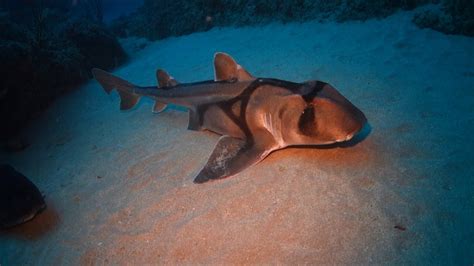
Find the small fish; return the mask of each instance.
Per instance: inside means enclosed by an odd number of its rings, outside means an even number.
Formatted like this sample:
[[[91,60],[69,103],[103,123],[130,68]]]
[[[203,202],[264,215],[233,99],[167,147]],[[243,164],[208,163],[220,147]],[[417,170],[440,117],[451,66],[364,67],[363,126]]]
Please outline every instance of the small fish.
[[[8,228],[28,221],[34,218],[39,213],[45,209],[46,205],[42,195],[36,186],[22,174],[18,172],[12,167],[9,165],[0,165],[0,229]]]
[[[189,119],[188,130],[208,130],[222,135],[205,165],[194,180],[195,184],[232,176],[262,160],[273,151],[290,146],[330,144],[349,140],[362,129],[367,120],[364,114],[329,84],[315,80],[299,83],[271,78],[255,78],[230,56],[224,53],[216,53],[214,57],[214,66],[215,76],[214,80],[191,83],[180,83],[163,70],[156,71],[159,86],[143,87],[137,86],[100,69],[92,69],[93,76],[109,94],[115,88],[121,97],[120,110],[127,110],[135,106],[141,96],[150,97],[156,101],[152,111],[161,113],[169,103],[186,107],[189,111]]]

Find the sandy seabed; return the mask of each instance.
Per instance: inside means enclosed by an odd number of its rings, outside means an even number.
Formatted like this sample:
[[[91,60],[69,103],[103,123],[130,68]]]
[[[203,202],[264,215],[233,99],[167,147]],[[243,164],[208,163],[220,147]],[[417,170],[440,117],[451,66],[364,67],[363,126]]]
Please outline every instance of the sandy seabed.
[[[188,114],[176,107],[159,114],[151,114],[152,100],[144,100],[131,112],[119,112],[117,94],[109,96],[93,81],[59,100],[24,132],[31,145],[26,151],[13,154],[0,154],[1,161],[7,162],[32,179],[46,196],[48,209],[30,222],[0,234],[0,264],[133,264],[156,263],[183,264],[250,264],[259,263],[310,264],[379,264],[472,265],[474,258],[474,39],[419,29],[410,22],[411,13],[399,13],[385,19],[337,24],[312,22],[268,25],[259,27],[213,29],[208,32],[158,41],[133,55],[130,63],[114,72],[139,85],[156,85],[154,72],[160,66],[182,82],[212,79],[212,58],[215,51],[226,51],[254,75],[298,81],[318,78],[331,84],[366,113],[371,127],[371,134],[354,146],[330,148],[290,148],[272,153],[267,159],[234,177],[200,185],[193,184],[192,180],[205,163],[218,138],[214,133],[186,131]]]

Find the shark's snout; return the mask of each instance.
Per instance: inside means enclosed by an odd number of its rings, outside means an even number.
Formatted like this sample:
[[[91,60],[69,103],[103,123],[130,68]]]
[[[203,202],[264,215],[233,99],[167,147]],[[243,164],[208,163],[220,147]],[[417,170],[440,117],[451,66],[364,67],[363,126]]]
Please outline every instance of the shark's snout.
[[[315,107],[315,119],[319,134],[320,142],[342,142],[350,140],[360,131],[368,121],[362,111],[360,110],[334,88],[326,84],[315,99],[313,99],[313,104]]]
[[[364,126],[366,122],[365,122],[359,126],[354,130],[346,135],[346,136],[336,140],[336,142],[343,142],[348,141],[350,140],[360,132]]]
[[[351,104],[353,117],[352,120],[353,120],[353,124],[352,128],[349,132],[344,138],[337,140],[337,142],[340,142],[349,141],[361,131],[367,123],[367,119],[363,113],[362,111],[361,111],[356,107]]]
[[[367,119],[363,113],[363,112],[358,109],[358,108],[351,104],[351,108],[352,110],[350,113],[352,114],[351,123],[351,127],[349,127],[348,133],[344,136],[343,137],[336,140],[336,142],[342,142],[351,140],[353,138],[360,133],[367,124]]]

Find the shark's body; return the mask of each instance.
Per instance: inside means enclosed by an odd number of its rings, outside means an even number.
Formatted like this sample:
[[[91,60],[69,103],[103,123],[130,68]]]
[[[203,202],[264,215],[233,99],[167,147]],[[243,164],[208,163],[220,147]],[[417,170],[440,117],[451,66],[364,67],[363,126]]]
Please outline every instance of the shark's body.
[[[217,179],[234,175],[264,158],[271,152],[288,146],[301,145],[318,145],[344,141],[349,139],[359,131],[367,120],[363,113],[328,84],[320,81],[312,81],[297,83],[276,79],[254,78],[228,55],[221,53],[217,53],[214,60],[215,70],[215,80],[194,83],[180,84],[161,69],[157,71],[158,87],[139,87],[99,69],[94,69],[93,74],[107,92],[117,88],[121,98],[121,110],[131,109],[137,102],[140,96],[147,96],[157,100],[153,111],[160,112],[170,103],[189,108],[189,119],[188,130],[209,130],[222,135],[207,163],[194,180],[197,184],[213,179]]]

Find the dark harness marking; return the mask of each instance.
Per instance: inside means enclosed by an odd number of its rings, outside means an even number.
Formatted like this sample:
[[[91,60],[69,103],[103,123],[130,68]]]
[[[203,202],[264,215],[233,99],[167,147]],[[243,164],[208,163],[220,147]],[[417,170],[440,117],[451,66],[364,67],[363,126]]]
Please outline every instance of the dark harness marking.
[[[246,118],[246,113],[248,104],[252,95],[256,90],[258,88],[262,86],[267,85],[284,88],[289,90],[293,93],[301,94],[305,101],[309,103],[322,89],[326,83],[318,81],[312,88],[309,88],[309,92],[305,92],[305,84],[291,82],[277,79],[267,78],[258,78],[250,84],[238,95],[234,98],[214,103],[197,106],[197,112],[199,115],[199,123],[202,125],[204,121],[204,115],[210,106],[215,105],[219,107],[239,128],[244,134],[247,140],[247,145],[251,146],[254,142],[253,136],[248,125]],[[232,112],[232,106],[240,101],[240,112],[238,116]],[[226,81],[227,82],[236,82],[236,80]]]

